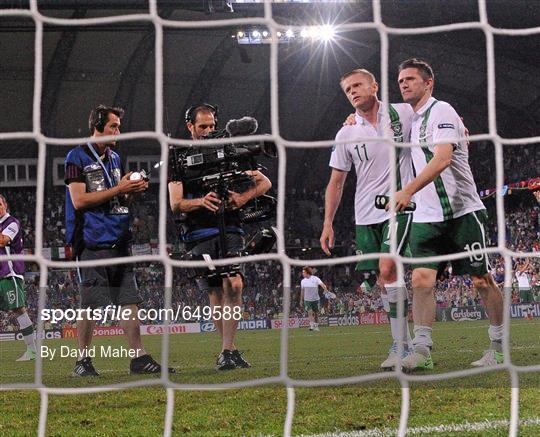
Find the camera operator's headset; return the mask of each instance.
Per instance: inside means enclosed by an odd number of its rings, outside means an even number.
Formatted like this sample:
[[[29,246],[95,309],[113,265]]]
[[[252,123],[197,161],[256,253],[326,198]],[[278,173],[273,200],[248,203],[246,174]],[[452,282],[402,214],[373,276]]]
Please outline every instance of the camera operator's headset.
[[[94,129],[101,133],[103,133],[105,127],[108,121],[108,114],[113,111],[110,109],[120,109],[118,108],[111,108],[101,104],[92,110],[89,121],[89,127],[90,135],[92,135]]]
[[[190,123],[195,124],[195,120],[196,116],[195,111],[199,108],[206,108],[212,112],[214,116],[216,126],[217,128],[218,116],[218,106],[206,103],[202,103],[191,106],[187,109],[185,113],[185,124]]]

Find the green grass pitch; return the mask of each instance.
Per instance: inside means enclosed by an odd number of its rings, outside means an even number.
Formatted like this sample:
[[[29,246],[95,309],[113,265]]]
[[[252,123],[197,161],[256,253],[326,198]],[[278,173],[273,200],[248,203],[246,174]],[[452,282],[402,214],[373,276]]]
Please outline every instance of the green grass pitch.
[[[166,400],[166,391],[161,385],[100,393],[69,395],[49,395],[47,436],[150,436],[163,434]],[[173,435],[204,436],[239,436],[282,435],[287,403],[285,386],[278,384],[222,391],[175,391]],[[394,378],[363,384],[295,389],[295,411],[293,430],[294,435],[357,431],[398,427],[401,395],[399,382]],[[377,372],[389,345],[389,326],[366,326],[322,328],[319,333],[301,329],[290,330],[288,373],[291,378],[302,380],[345,377]],[[411,382],[409,428],[510,419],[510,375],[505,370],[475,376],[429,383]],[[180,371],[170,379],[177,383],[219,383],[279,376],[280,330],[239,331],[237,344],[254,368],[219,373],[213,369],[220,342],[216,333],[170,335],[170,364]],[[468,368],[470,362],[478,358],[487,344],[487,321],[436,323],[434,331],[434,374]],[[140,380],[145,377],[128,375],[128,359],[94,358],[94,364],[101,373],[100,378],[82,379],[70,376],[75,359],[57,357],[44,363],[43,382],[47,387],[93,387]],[[35,435],[38,424],[40,398],[38,390],[1,391],[0,435],[18,436]],[[513,320],[511,324],[512,361],[519,365],[540,364],[540,320]],[[34,363],[16,363],[15,359],[24,351],[23,342],[0,342],[0,384],[33,382]],[[520,373],[520,419],[536,419],[540,417],[540,373]],[[161,336],[144,336],[143,340],[149,352],[160,359]],[[505,427],[465,433],[469,436],[501,436],[509,434]],[[95,338],[95,345],[126,345],[122,337]],[[520,436],[540,436],[540,425],[521,426]],[[75,347],[75,340],[48,340],[45,345],[56,348],[66,344]],[[440,435],[464,435],[449,432]]]

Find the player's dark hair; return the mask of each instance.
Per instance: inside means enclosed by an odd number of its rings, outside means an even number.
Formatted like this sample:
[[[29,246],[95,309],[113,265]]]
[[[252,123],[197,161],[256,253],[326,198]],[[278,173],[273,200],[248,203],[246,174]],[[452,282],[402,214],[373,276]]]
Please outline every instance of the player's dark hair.
[[[121,119],[124,114],[124,109],[117,107],[113,107],[100,104],[91,111],[88,124],[90,135],[93,135],[95,130],[101,133],[103,132],[104,128],[108,121],[108,114],[111,113],[115,115]]]
[[[190,107],[186,110],[185,117],[185,122],[195,124],[197,116],[199,112],[209,112],[213,114],[216,125],[217,125],[218,109],[217,105],[210,104],[206,103],[202,103],[200,104],[194,105]]]
[[[399,66],[399,72],[405,69],[409,68],[413,68],[417,69],[424,80],[430,79],[434,79],[434,74],[432,68],[429,63],[424,60],[417,58],[412,58],[402,62]]]
[[[312,275],[313,271],[312,267],[306,266],[302,268],[303,272],[308,273],[306,274]]]
[[[5,197],[1,194],[0,195],[0,200],[4,200],[3,201],[6,205],[7,207],[7,201]]]

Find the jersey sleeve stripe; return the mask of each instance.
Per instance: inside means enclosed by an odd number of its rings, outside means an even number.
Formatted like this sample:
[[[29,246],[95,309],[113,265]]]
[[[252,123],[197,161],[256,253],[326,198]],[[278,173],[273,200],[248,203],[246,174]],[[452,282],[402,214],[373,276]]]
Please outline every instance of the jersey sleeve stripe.
[[[453,212],[447,192],[441,175],[437,176],[433,182],[435,186],[436,191],[439,198],[443,214],[443,218],[445,221],[453,218]],[[436,99],[426,111],[421,125],[419,138],[421,143],[426,143],[426,136],[427,124],[431,110],[438,101]],[[433,154],[428,147],[422,147],[427,163],[429,163],[433,157]]]

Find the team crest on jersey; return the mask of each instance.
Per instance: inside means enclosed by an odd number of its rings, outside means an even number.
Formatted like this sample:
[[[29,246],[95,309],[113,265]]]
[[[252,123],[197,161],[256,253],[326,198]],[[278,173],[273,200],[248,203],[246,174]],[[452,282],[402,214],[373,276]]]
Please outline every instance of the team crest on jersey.
[[[391,123],[391,128],[393,132],[394,136],[394,140],[399,142],[403,140],[402,124],[400,121],[396,121]]]
[[[391,128],[393,132],[396,136],[401,135],[402,135],[402,125],[400,121],[396,121],[391,123]]]

